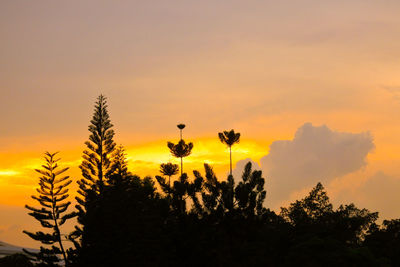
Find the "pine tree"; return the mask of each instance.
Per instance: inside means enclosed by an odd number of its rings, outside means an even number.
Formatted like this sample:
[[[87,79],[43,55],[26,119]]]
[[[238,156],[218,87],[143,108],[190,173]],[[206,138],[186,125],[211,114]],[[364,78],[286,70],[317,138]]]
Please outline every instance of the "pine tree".
[[[194,193],[191,196],[196,210],[202,217],[206,214],[216,214],[216,218],[221,218],[227,214],[234,211],[245,218],[251,217],[264,214],[266,211],[263,205],[266,196],[266,192],[264,189],[265,180],[262,176],[262,171],[253,170],[250,162],[246,164],[242,177],[242,179],[236,186],[231,174],[226,181],[220,181],[216,176],[211,166],[204,164],[205,170],[205,178],[197,171],[193,171],[196,178],[195,182],[202,183],[196,187],[201,189],[201,202]]]
[[[232,175],[232,153],[231,148],[235,143],[239,143],[240,139],[240,133],[235,133],[233,129],[229,131],[223,131],[225,132],[218,133],[219,138],[222,143],[227,145],[229,147],[230,157],[230,175]]]
[[[193,147],[193,143],[190,142],[186,144],[186,142],[182,139],[176,144],[169,142],[167,144],[168,148],[169,148],[172,155],[178,158],[180,158],[181,164],[181,176],[183,173],[183,157],[186,157],[190,155]]]
[[[169,142],[167,144],[168,148],[169,148],[172,155],[178,158],[180,158],[181,164],[181,176],[183,173],[183,157],[186,157],[190,155],[193,148],[193,143],[190,142],[186,144],[186,143],[182,138],[182,131],[185,127],[185,124],[178,124],[177,126],[180,131],[180,141],[176,144]]]
[[[90,133],[89,140],[84,143],[88,147],[83,153],[83,160],[80,166],[83,178],[78,181],[79,188],[78,193],[80,196],[76,197],[78,204],[76,207],[79,212],[78,221],[81,225],[85,225],[85,215],[87,206],[92,198],[94,199],[101,194],[107,181],[107,177],[111,172],[111,159],[116,145],[114,141],[113,142],[114,133],[107,109],[107,104],[106,97],[100,94],[95,104],[94,113],[88,129]],[[82,235],[83,229],[76,225],[76,231],[69,237],[74,240],[75,240]],[[77,242],[74,242],[77,249],[79,249],[81,245]]]
[[[166,176],[168,176],[168,183],[169,187],[171,186],[170,179],[171,181],[171,176],[172,176],[178,173],[179,169],[178,165],[176,164],[171,163],[167,163],[165,164],[161,164],[160,167],[160,173]]]
[[[91,189],[98,193],[102,192],[105,182],[106,175],[109,171],[111,166],[111,157],[116,145],[114,141],[113,142],[114,133],[107,109],[107,104],[106,97],[100,95],[97,99],[92,120],[88,128],[90,133],[89,140],[84,143],[88,147],[83,153],[83,160],[80,166],[83,178],[79,181],[80,191],[84,196],[86,191]]]
[[[39,184],[40,188],[36,189],[39,195],[31,197],[39,202],[42,208],[36,208],[26,205],[25,207],[31,211],[29,214],[39,221],[44,228],[52,229],[52,231],[46,232],[40,231],[33,233],[24,230],[23,232],[35,240],[39,241],[43,244],[52,246],[50,248],[40,247],[40,252],[36,253],[26,251],[24,252],[34,257],[36,261],[47,266],[57,266],[60,261],[59,255],[61,254],[66,266],[68,266],[69,260],[66,254],[62,240],[60,228],[66,221],[76,216],[76,212],[65,213],[72,202],[62,202],[68,198],[68,186],[72,181],[68,176],[58,177],[70,168],[59,168],[57,162],[61,159],[55,159],[56,153],[45,152],[45,158],[46,164],[42,165],[42,169],[35,169],[35,171],[41,174]]]
[[[123,182],[127,180],[128,180],[128,178],[133,176],[133,174],[132,173],[128,171],[127,160],[125,150],[123,146],[119,145],[115,150],[113,155],[109,171],[106,175],[109,184],[115,184]]]

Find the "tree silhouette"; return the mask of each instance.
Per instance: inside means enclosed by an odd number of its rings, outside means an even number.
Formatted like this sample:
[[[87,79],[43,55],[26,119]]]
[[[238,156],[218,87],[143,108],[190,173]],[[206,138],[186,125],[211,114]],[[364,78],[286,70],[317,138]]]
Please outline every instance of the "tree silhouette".
[[[107,176],[111,171],[111,158],[115,149],[116,143],[113,141],[114,133],[107,109],[107,104],[106,97],[100,95],[96,100],[93,116],[88,127],[90,133],[89,140],[85,142],[87,149],[83,151],[82,162],[80,166],[83,178],[78,181],[79,188],[78,192],[79,196],[76,197],[78,204],[75,206],[79,212],[78,219],[78,224],[85,225],[85,220],[84,218],[89,199],[94,199],[96,195],[100,195],[102,193],[106,180]],[[75,239],[81,236],[83,230],[80,226],[76,226],[76,231],[71,235],[71,239]],[[80,248],[79,243],[75,242],[76,249]]]
[[[69,261],[61,237],[60,227],[68,220],[76,216],[76,212],[65,213],[72,202],[62,202],[68,198],[68,186],[72,181],[68,176],[58,177],[70,168],[62,168],[60,169],[57,163],[60,159],[55,159],[56,153],[52,153],[46,152],[44,157],[46,162],[42,167],[44,169],[35,169],[35,171],[41,174],[39,184],[40,188],[35,190],[40,194],[37,196],[32,196],[33,199],[37,200],[42,207],[41,209],[36,208],[26,205],[25,207],[31,211],[29,214],[41,223],[42,227],[52,229],[52,233],[47,233],[40,231],[33,233],[26,231],[22,231],[35,240],[39,241],[43,244],[53,246],[49,248],[40,247],[40,253],[34,253],[24,250],[25,253],[35,257],[38,262],[53,266],[61,260],[57,257],[61,254],[66,265],[68,265]],[[58,247],[54,245],[58,243]]]
[[[379,214],[372,213],[365,209],[357,209],[354,204],[342,205],[335,211],[321,183],[318,183],[304,199],[294,202],[287,208],[282,208],[281,216],[292,226],[292,237],[290,241],[292,245],[288,249],[287,255],[285,258],[285,264],[289,266],[295,265],[308,266],[335,265],[356,266],[384,266],[375,262],[376,260],[370,252],[361,247],[365,233],[376,220]]]
[[[312,222],[318,220],[329,213],[333,213],[333,207],[329,200],[329,198],[321,183],[317,183],[317,184],[311,191],[308,196],[301,200],[298,200],[290,205],[288,208],[281,208],[281,216],[287,220],[290,223],[294,225],[311,225]]]
[[[171,163],[167,163],[165,164],[161,164],[160,167],[160,173],[166,176],[168,176],[168,182],[169,188],[171,185],[170,180],[171,176],[172,176],[178,173],[179,169],[178,165],[176,164]]]
[[[201,194],[201,201],[196,197],[196,193],[191,195],[194,205],[198,213],[202,216],[213,214],[219,217],[224,216],[224,214],[232,213],[239,214],[244,217],[252,217],[256,215],[262,215],[266,211],[263,205],[266,195],[264,188],[265,179],[262,176],[262,171],[252,170],[252,166],[250,162],[246,164],[242,177],[242,180],[235,186],[233,178],[230,174],[227,181],[219,181],[216,176],[211,166],[204,164],[205,170],[205,179],[198,171],[194,171],[194,174],[198,183],[202,183],[195,188],[202,189]]]
[[[36,266],[32,263],[30,258],[26,255],[22,253],[17,253],[2,257],[4,258],[0,258],[0,267],[33,267]]]
[[[235,143],[239,143],[240,139],[240,133],[235,133],[233,129],[231,130],[218,133],[219,138],[222,143],[227,145],[229,147],[230,155],[230,175],[232,175],[232,153],[231,148]]]
[[[180,138],[182,141],[182,131],[185,127],[185,124],[178,124],[177,126],[180,131]]]
[[[115,150],[113,154],[110,167],[106,175],[107,179],[110,184],[114,184],[123,182],[130,177],[134,175],[128,171],[128,169],[126,155],[124,147],[120,144]]]
[[[368,246],[377,257],[384,257],[389,261],[387,266],[400,266],[400,219],[394,219],[392,220],[384,220],[381,226],[375,224],[370,227],[369,231],[369,235],[367,236],[363,245]]]
[[[115,142],[113,141],[114,133],[107,109],[107,104],[106,97],[100,94],[95,105],[93,117],[89,126],[88,129],[90,133],[89,140],[84,143],[88,147],[83,153],[83,160],[80,166],[79,166],[82,172],[83,179],[78,182],[81,191],[79,193],[84,196],[87,190],[92,189],[99,193],[102,191],[105,181],[105,176],[109,171],[111,162],[110,158],[116,146]]]
[[[169,255],[165,252],[170,250],[171,245],[169,240],[170,232],[165,230],[169,208],[167,201],[161,198],[157,191],[151,178],[142,179],[137,176],[132,176],[120,183],[106,185],[102,194],[97,196],[88,207],[85,226],[82,238],[82,248],[77,256],[74,266],[166,266]]]
[[[187,145],[183,139],[181,139],[177,144],[171,143],[173,142],[168,142],[167,145],[170,150],[171,154],[176,157],[181,159],[181,176],[183,173],[183,157],[186,157],[190,155],[193,148],[193,143],[189,142]]]
[[[194,170],[195,179],[186,186],[187,193],[193,202],[192,208],[186,220],[191,220],[181,227],[188,228],[189,236],[193,236],[189,244],[178,249],[185,250],[185,254],[191,255],[186,258],[183,265],[196,255],[202,255],[198,260],[200,265],[225,266],[245,266],[249,265],[276,266],[272,263],[265,261],[267,257],[260,255],[265,255],[264,243],[271,238],[268,232],[268,239],[261,239],[264,222],[270,227],[274,224],[267,222],[271,217],[262,206],[266,195],[264,188],[264,179],[261,171],[252,171],[251,163],[247,163],[240,182],[235,185],[233,178],[230,174],[225,182],[218,179],[210,165],[204,164],[205,176]],[[195,226],[189,228],[191,223]],[[196,219],[191,219],[194,214]],[[188,246],[192,249],[184,249]]]

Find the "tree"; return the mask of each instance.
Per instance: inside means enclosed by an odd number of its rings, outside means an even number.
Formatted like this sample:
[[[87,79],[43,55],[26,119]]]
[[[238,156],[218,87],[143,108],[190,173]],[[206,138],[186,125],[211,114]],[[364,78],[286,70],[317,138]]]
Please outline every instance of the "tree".
[[[161,198],[157,192],[153,181],[149,178],[142,179],[134,175],[121,183],[106,185],[102,194],[97,196],[88,207],[85,219],[85,226],[82,238],[82,247],[74,262],[76,266],[159,266],[168,265],[167,261],[173,242],[169,237],[171,232],[166,229],[169,207],[167,201]]]
[[[186,157],[190,155],[193,148],[193,143],[190,142],[186,144],[186,143],[182,138],[177,144],[171,143],[173,142],[168,142],[167,145],[170,150],[171,154],[176,157],[181,159],[181,176],[183,173],[183,157]]]
[[[230,174],[225,182],[217,178],[211,166],[204,163],[205,173],[204,177],[199,171],[194,171],[195,180],[186,184],[186,193],[191,199],[193,204],[192,209],[187,215],[186,220],[180,228],[184,232],[181,236],[190,236],[189,240],[184,240],[185,244],[179,247],[178,251],[185,250],[183,264],[185,265],[198,255],[202,256],[196,260],[199,265],[228,266],[265,265],[266,251],[263,246],[272,236],[268,233],[263,235],[264,223],[264,218],[270,218],[266,210],[262,205],[266,195],[264,188],[264,179],[261,171],[253,170],[249,162],[245,167],[241,181],[236,184]],[[262,240],[260,236],[269,236]]]
[[[186,157],[190,155],[193,147],[193,145],[190,141],[187,145],[185,142],[182,138],[182,131],[185,127],[185,124],[178,124],[177,126],[180,131],[180,140],[177,144],[171,143],[173,142],[168,142],[167,145],[170,150],[171,154],[176,157],[181,159],[181,176],[183,173],[183,157]]]
[[[180,138],[182,141],[182,131],[185,127],[185,124],[178,124],[177,126],[180,131]]]
[[[80,166],[83,178],[78,181],[79,189],[77,194],[81,195],[76,197],[78,204],[75,206],[79,212],[78,215],[78,223],[85,226],[85,215],[90,200],[94,200],[97,196],[101,195],[107,180],[107,176],[112,173],[111,157],[112,157],[116,145],[113,139],[114,133],[107,109],[107,104],[106,97],[100,94],[95,104],[94,113],[88,129],[90,133],[89,140],[85,142],[87,149],[83,151],[83,160]],[[76,231],[69,237],[74,240],[81,236],[83,230],[80,226],[76,226]],[[74,241],[75,246],[78,250],[81,246],[78,242]]]
[[[22,253],[16,253],[3,257],[4,258],[0,258],[0,267],[34,267],[34,266],[29,257],[26,255]]]
[[[233,177],[229,174],[227,181],[219,181],[216,176],[211,166],[204,164],[205,170],[205,179],[198,171],[194,171],[195,179],[194,183],[201,183],[195,187],[201,190],[201,202],[195,194],[190,194],[197,212],[200,213],[200,216],[211,215],[218,217],[222,217],[227,214],[234,213],[241,217],[246,218],[254,217],[256,215],[262,215],[267,211],[262,207],[266,196],[266,192],[264,189],[265,180],[262,176],[262,171],[252,170],[252,166],[250,162],[247,163],[243,172],[242,179],[236,186],[234,182]]]
[[[288,208],[282,208],[281,216],[291,224],[292,239],[288,240],[289,245],[285,259],[285,265],[318,266],[329,264],[351,266],[381,266],[370,252],[360,246],[366,232],[378,217],[378,213],[372,213],[365,209],[357,209],[354,204],[342,205],[335,211],[321,183],[318,183],[304,199],[292,203]]]
[[[318,231],[324,235],[329,235],[348,244],[357,244],[363,239],[366,232],[378,217],[378,213],[370,211],[366,209],[358,209],[354,204],[344,205],[340,205],[338,209],[334,210],[325,190],[321,183],[318,183],[311,191],[308,196],[301,200],[294,203],[290,204],[289,208],[282,208],[281,216],[299,230],[309,233]]]
[[[362,244],[371,249],[375,256],[380,258],[384,258],[390,261],[386,266],[400,266],[400,219],[394,219],[392,220],[384,220],[381,226],[375,224],[371,225],[369,231],[369,235],[367,235],[365,240]]]
[[[114,150],[116,145],[113,139],[115,133],[112,129],[113,125],[111,123],[107,109],[107,104],[106,97],[100,94],[95,105],[93,117],[89,126],[88,129],[90,133],[89,140],[84,143],[88,147],[83,153],[83,160],[80,166],[83,178],[78,183],[80,187],[79,193],[84,196],[87,190],[93,190],[100,194],[104,186],[105,175],[110,171],[111,163],[110,158]]]
[[[120,144],[115,150],[113,155],[112,157],[110,169],[106,175],[109,184],[115,184],[123,182],[133,175],[128,170],[126,155],[124,147]]]
[[[39,194],[38,196],[32,196],[32,198],[38,201],[42,208],[35,208],[28,205],[24,206],[31,211],[29,214],[41,223],[42,227],[52,229],[52,233],[46,233],[42,231],[32,233],[25,230],[23,232],[35,240],[39,241],[43,244],[48,245],[52,245],[51,248],[47,248],[41,247],[39,253],[33,253],[25,250],[25,253],[35,257],[38,262],[48,266],[58,266],[57,263],[60,262],[58,255],[62,255],[65,264],[69,265],[69,260],[66,254],[62,240],[62,236],[59,228],[68,220],[76,216],[76,212],[66,213],[71,201],[63,202],[69,197],[68,193],[69,189],[67,188],[72,182],[68,176],[58,177],[70,168],[59,168],[57,162],[61,159],[55,159],[56,153],[45,152],[45,158],[46,164],[42,165],[42,169],[36,169],[34,170],[42,175],[39,179],[39,184],[40,188],[36,189]]]
[[[235,143],[239,143],[240,139],[240,133],[235,133],[233,129],[231,130],[218,133],[219,138],[222,143],[227,145],[229,147],[230,155],[230,175],[232,175],[232,153],[231,148]]]
[[[317,221],[324,216],[330,213],[333,213],[333,207],[322,184],[318,183],[311,191],[308,196],[301,200],[291,204],[288,208],[281,208],[281,216],[290,223],[294,225],[305,225],[310,226],[313,221]]]
[[[176,164],[171,163],[167,163],[165,164],[161,164],[160,167],[160,173],[166,176],[168,176],[168,182],[169,188],[171,185],[170,180],[171,176],[172,176],[178,173],[179,169],[178,165]]]

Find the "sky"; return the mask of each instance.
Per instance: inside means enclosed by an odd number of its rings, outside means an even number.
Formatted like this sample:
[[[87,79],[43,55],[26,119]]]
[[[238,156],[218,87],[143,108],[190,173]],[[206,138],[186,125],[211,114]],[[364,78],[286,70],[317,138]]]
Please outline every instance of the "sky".
[[[0,218],[0,240],[17,245],[35,247],[39,245],[22,234],[22,230],[36,231],[41,227],[22,206],[35,203],[30,198],[37,186],[38,176],[33,169],[40,167],[44,151],[60,151],[61,165],[70,167],[69,174],[75,181],[80,178],[79,165],[85,142],[90,134],[87,130],[97,95],[104,94],[108,99],[108,108],[116,134],[115,141],[125,146],[131,171],[142,176],[158,174],[159,163],[177,161],[169,153],[166,142],[179,140],[178,123],[185,123],[184,138],[194,143],[193,154],[184,160],[184,171],[203,170],[203,163],[210,163],[222,180],[229,170],[229,150],[218,141],[217,132],[233,129],[241,134],[241,142],[233,147],[234,179],[239,180],[245,163],[251,159],[254,167],[263,170],[267,193],[266,206],[274,210],[306,195],[320,180],[335,205],[354,202],[358,207],[380,212],[381,219],[400,218],[400,182],[400,21],[400,2],[393,0],[337,0],[229,1],[225,0],[183,1],[102,1],[98,0],[64,1],[38,1],[2,0],[0,4]]]

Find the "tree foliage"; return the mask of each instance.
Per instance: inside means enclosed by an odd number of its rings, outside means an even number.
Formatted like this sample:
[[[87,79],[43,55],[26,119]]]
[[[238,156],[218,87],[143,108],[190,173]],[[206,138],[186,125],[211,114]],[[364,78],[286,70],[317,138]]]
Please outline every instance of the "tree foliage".
[[[83,153],[83,160],[80,166],[83,178],[78,183],[80,187],[80,193],[84,198],[88,190],[93,190],[97,193],[101,193],[103,187],[104,187],[106,175],[110,172],[111,164],[111,157],[116,145],[113,139],[114,135],[114,131],[112,129],[113,125],[112,125],[108,114],[106,97],[100,95],[95,104],[94,113],[88,129],[90,133],[89,140],[85,142],[87,148]],[[82,203],[82,199],[78,202]]]
[[[211,166],[207,164],[204,164],[205,172],[205,178],[198,171],[194,171],[194,175],[196,178],[194,182],[196,190],[188,191],[194,204],[195,210],[200,216],[212,215],[215,216],[222,216],[232,214],[239,214],[245,218],[252,217],[256,215],[261,215],[266,211],[263,205],[266,195],[264,188],[265,179],[262,176],[262,171],[253,170],[250,162],[246,164],[242,177],[242,179],[236,186],[234,181],[233,176],[229,175],[227,181],[220,181],[216,176]],[[198,189],[201,194],[196,194]]]
[[[117,170],[117,164],[121,164],[121,161],[112,165],[112,158],[116,145],[113,139],[114,133],[113,127],[108,113],[106,97],[100,94],[95,104],[93,116],[90,122],[88,129],[90,133],[89,140],[85,142],[87,149],[83,150],[82,162],[80,166],[83,178],[78,181],[79,188],[78,192],[76,209],[78,210],[78,224],[75,230],[70,236],[74,243],[77,250],[82,246],[77,238],[80,238],[86,224],[86,213],[88,206],[93,205],[89,202],[96,199],[96,196],[101,195],[104,188],[112,174]],[[119,157],[122,152],[120,148],[115,156]],[[123,171],[124,166],[120,165],[120,171]]]
[[[22,253],[14,253],[16,254],[9,255],[2,258],[0,258],[0,267],[33,267],[34,265],[31,261],[31,259],[26,255]]]
[[[24,206],[30,211],[30,215],[40,222],[42,227],[49,230],[45,232],[41,231],[34,233],[25,230],[23,232],[35,240],[39,241],[45,245],[51,246],[50,248],[41,246],[39,253],[33,253],[25,250],[26,253],[34,257],[38,262],[47,266],[57,266],[60,261],[59,255],[61,255],[67,266],[69,262],[63,243],[60,228],[66,221],[76,216],[76,212],[66,212],[71,203],[70,201],[65,201],[69,198],[68,187],[72,181],[69,176],[61,175],[69,169],[67,168],[59,168],[58,163],[59,159],[55,159],[56,153],[45,152],[45,163],[42,168],[34,170],[42,175],[39,179],[39,188],[37,189],[38,195],[31,197],[40,203],[41,208],[36,208],[28,205]]]
[[[132,173],[128,171],[128,166],[126,157],[126,153],[124,147],[120,144],[115,150],[113,155],[112,158],[110,168],[106,176],[109,184],[115,184],[125,182],[123,181],[134,175]]]
[[[282,208],[281,215],[292,227],[292,236],[289,240],[289,245],[287,255],[285,259],[288,265],[296,264],[305,265],[309,264],[317,266],[326,264],[341,265],[364,265],[366,264],[379,265],[379,261],[368,249],[364,249],[362,245],[366,231],[371,227],[378,218],[378,214],[369,212],[367,209],[358,209],[354,204],[346,205],[341,205],[338,209],[334,210],[325,190],[321,183],[318,183],[304,199],[296,201],[287,208]]]
[[[235,133],[235,131],[233,129],[229,131],[225,131],[218,133],[218,136],[221,142],[225,144],[229,147],[230,147],[236,143],[239,143],[240,141],[240,133]]]
[[[128,176],[122,179],[122,183],[106,185],[102,194],[91,200],[87,210],[81,248],[77,258],[74,262],[76,266],[127,266],[132,265],[145,266],[161,266],[168,255],[165,254],[170,244],[165,242],[169,241],[166,220],[168,212],[168,206],[166,200],[162,199],[156,191],[153,181],[149,178],[142,179],[136,176]]]
[[[233,145],[240,142],[240,133],[235,133],[235,131],[233,129],[229,131],[225,131],[218,133],[218,136],[221,142],[229,147],[230,157],[230,175],[232,175],[232,149],[231,149]]]
[[[171,182],[170,181],[172,176],[177,174],[179,170],[179,168],[177,164],[169,163],[165,163],[167,164],[161,164],[160,167],[160,173],[163,175],[168,176],[168,183],[169,187],[171,186]]]
[[[177,144],[171,143],[173,142],[168,142],[167,145],[170,150],[171,154],[176,157],[181,159],[181,176],[183,173],[183,158],[188,156],[190,155],[193,148],[193,144],[192,142],[186,143],[182,138]]]
[[[308,196],[303,199],[291,204],[288,208],[281,208],[281,216],[289,222],[295,226],[302,225],[309,225],[314,222],[318,221],[324,216],[329,213],[333,213],[333,207],[322,184],[318,183],[311,191]]]

